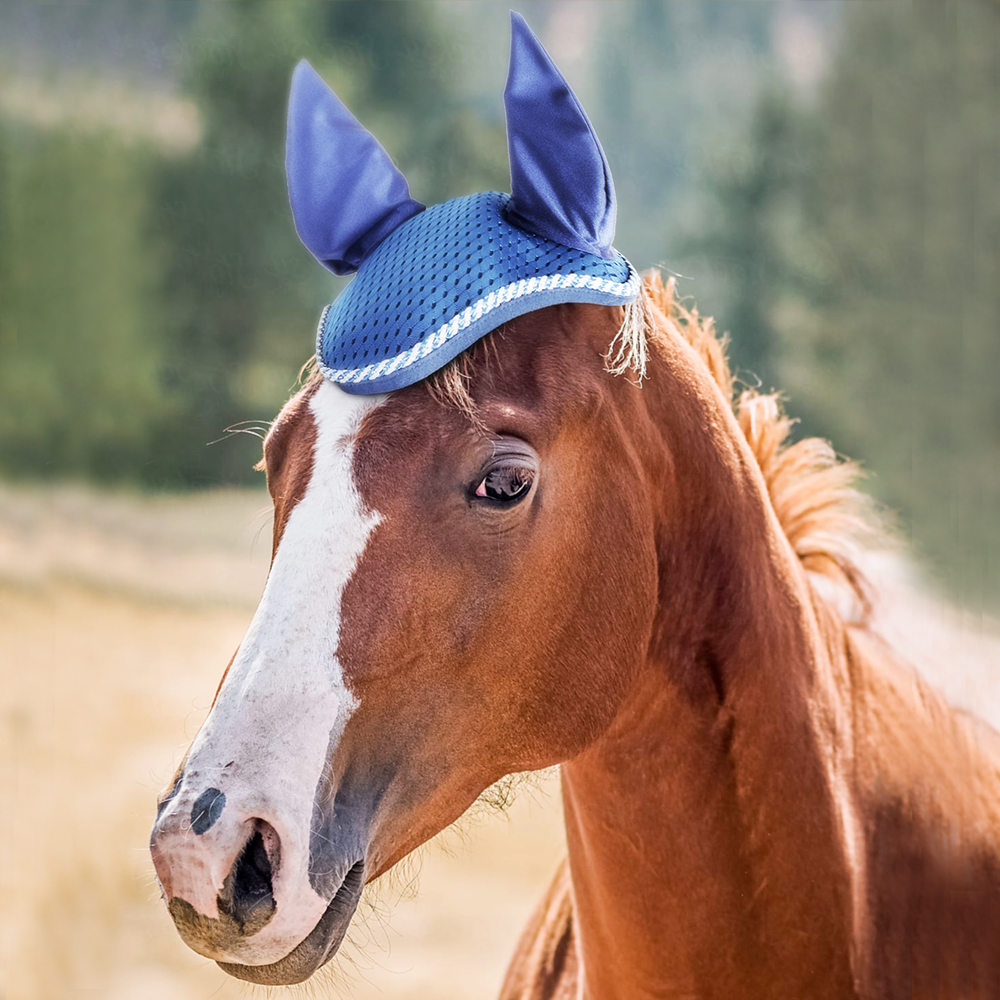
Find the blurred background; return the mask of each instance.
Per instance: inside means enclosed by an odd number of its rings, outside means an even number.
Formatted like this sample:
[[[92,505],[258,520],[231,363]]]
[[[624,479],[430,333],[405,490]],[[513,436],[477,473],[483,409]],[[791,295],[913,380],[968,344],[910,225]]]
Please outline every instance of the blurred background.
[[[965,654],[998,663],[992,621],[1000,598],[1000,0],[671,0],[388,0],[38,3],[3,0],[0,15],[0,801],[15,803],[0,820],[0,999],[232,997],[246,992],[180,944],[157,900],[144,845],[154,799],[204,715],[221,672],[244,629],[266,573],[270,517],[256,462],[263,432],[311,352],[318,313],[340,288],[297,241],[287,206],[282,166],[285,100],[292,65],[307,56],[403,168],[414,196],[425,203],[509,185],[502,108],[511,6],[524,13],[576,90],[603,140],[620,200],[617,245],[640,269],[658,264],[731,336],[731,354],[742,384],[782,389],[801,433],[820,434],[866,467],[866,487],[891,511],[913,554],[905,569],[950,612]],[[500,817],[482,816],[425,853],[421,895],[373,897],[351,962],[332,973],[331,993],[396,997],[493,996],[521,925],[562,850],[557,797],[545,777]],[[976,706],[975,683],[955,696]]]

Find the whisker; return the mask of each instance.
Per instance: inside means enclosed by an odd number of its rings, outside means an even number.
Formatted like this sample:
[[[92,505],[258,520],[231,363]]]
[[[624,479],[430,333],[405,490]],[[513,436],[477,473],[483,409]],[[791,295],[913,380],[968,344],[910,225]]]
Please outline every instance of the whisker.
[[[225,441],[238,434],[249,434],[263,441],[271,425],[272,421],[264,421],[257,419],[248,419],[231,424],[225,428],[221,437],[206,443],[206,446],[211,446]]]

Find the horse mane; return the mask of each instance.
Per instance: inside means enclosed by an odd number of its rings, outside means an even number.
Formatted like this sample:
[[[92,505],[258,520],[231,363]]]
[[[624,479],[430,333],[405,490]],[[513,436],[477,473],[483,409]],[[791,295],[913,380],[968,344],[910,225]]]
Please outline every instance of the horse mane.
[[[855,486],[862,474],[858,463],[840,459],[828,441],[814,437],[791,441],[791,434],[795,421],[784,413],[779,393],[761,393],[751,387],[737,392],[726,352],[728,338],[717,334],[712,317],[702,317],[695,306],[688,306],[677,297],[675,280],[671,277],[664,285],[660,271],[653,269],[644,274],[644,299],[650,318],[646,328],[654,344],[669,331],[683,338],[699,356],[730,405],[763,477],[774,512],[793,551],[810,575],[847,588],[857,601],[861,622],[866,622],[871,612],[871,589],[861,565],[862,554],[880,534],[880,523],[873,500]]]

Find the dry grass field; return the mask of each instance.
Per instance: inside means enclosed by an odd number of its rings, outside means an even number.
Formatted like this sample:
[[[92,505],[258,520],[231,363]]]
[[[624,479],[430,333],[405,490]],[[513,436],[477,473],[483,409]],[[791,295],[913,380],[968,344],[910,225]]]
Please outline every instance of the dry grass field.
[[[159,900],[145,843],[156,799],[206,712],[219,677],[247,624],[266,572],[270,522],[265,495],[249,491],[178,497],[141,497],[65,488],[46,492],[0,487],[0,902],[0,1000],[60,1000],[81,997],[121,1000],[220,1000],[268,993],[234,981],[182,945]],[[480,808],[425,849],[406,873],[367,896],[343,957],[307,986],[272,995],[441,1000],[494,997],[517,935],[563,850],[556,779],[550,776],[523,787],[503,816]],[[881,611],[884,631],[922,656],[925,672],[958,703],[1000,724],[1000,634],[988,620],[959,614],[913,592],[903,562],[885,558],[872,564],[887,596]]]
[[[157,895],[146,845],[157,795],[204,717],[226,662],[242,636],[266,572],[270,523],[264,494],[232,492],[181,498],[142,498],[69,490],[48,493],[0,488],[0,858],[0,1000],[61,1000],[83,996],[111,1000],[223,1000],[267,993],[231,979],[182,945]],[[557,783],[551,777],[523,788],[503,816],[482,807],[426,848],[409,871],[367,896],[341,959],[306,986],[273,995],[372,998],[466,998],[495,996],[516,937],[563,850]]]

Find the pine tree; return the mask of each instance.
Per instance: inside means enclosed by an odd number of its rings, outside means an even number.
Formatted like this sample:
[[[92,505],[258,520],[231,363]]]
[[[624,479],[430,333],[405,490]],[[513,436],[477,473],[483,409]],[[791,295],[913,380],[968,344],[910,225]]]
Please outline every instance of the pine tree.
[[[722,154],[717,155],[707,168],[705,207],[696,230],[681,240],[679,250],[688,260],[686,270],[708,277],[714,286],[701,301],[703,308],[710,308],[723,328],[733,334],[729,347],[730,359],[739,380],[769,391],[778,385],[777,337],[774,314],[776,291],[795,281],[795,274],[788,261],[788,241],[798,209],[798,198],[804,166],[801,153],[804,125],[786,87],[774,81],[765,89],[753,113],[747,131]]]
[[[159,325],[168,354],[164,373],[169,393],[179,401],[176,416],[163,424],[150,455],[149,477],[155,482],[205,483],[248,478],[260,444],[240,435],[224,437],[227,426],[269,420],[291,389],[296,372],[312,351],[314,329],[322,305],[332,300],[344,283],[321,269],[297,240],[288,206],[283,166],[286,104],[291,73],[299,58],[308,57],[360,120],[375,134],[407,174],[414,197],[430,203],[496,183],[506,176],[502,128],[489,128],[459,106],[451,89],[450,52],[431,4],[397,4],[388,17],[386,7],[357,0],[307,5],[248,1],[206,6],[194,29],[186,90],[197,102],[205,122],[202,142],[189,158],[163,164],[154,201],[157,206],[155,230],[166,263],[162,284],[163,313]]]
[[[911,4],[849,4],[843,39],[815,116],[815,140],[799,194],[802,227],[786,247],[786,259],[798,279],[774,290],[783,347],[783,378],[798,412],[806,411],[810,427],[827,433],[839,448],[863,460],[871,471],[873,489],[902,515],[915,540],[968,602],[981,594],[1000,599],[1000,223],[1000,5],[994,0],[916,0]]]
[[[169,410],[158,378],[162,354],[148,317],[153,307],[155,258],[143,241],[147,221],[150,150],[123,143],[105,131],[68,129],[45,131],[0,123],[0,320],[0,470],[14,475],[121,478],[143,464],[152,428]]]

